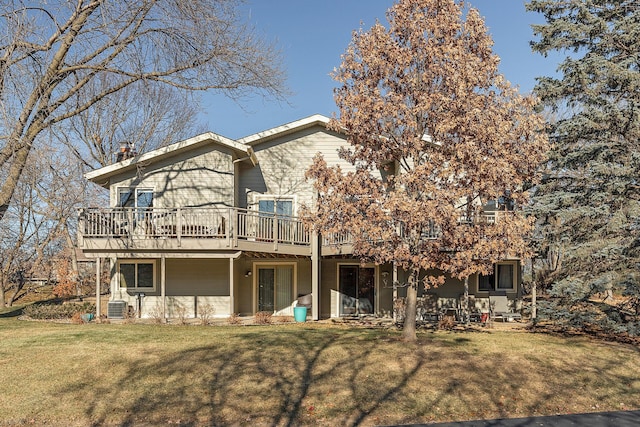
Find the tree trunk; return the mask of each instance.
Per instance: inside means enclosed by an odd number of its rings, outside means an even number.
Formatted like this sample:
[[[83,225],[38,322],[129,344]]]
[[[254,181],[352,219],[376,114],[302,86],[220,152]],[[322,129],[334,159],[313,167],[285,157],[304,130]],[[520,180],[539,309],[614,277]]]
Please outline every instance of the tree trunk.
[[[532,300],[531,317],[533,322],[535,323],[537,316],[537,284],[536,280],[533,280],[532,287]]]
[[[9,307],[13,306],[14,302],[25,294],[20,295],[20,293],[23,289],[25,285],[24,271],[20,270],[17,274],[16,280],[14,286],[14,291],[10,293],[9,300],[8,298],[7,304]]]
[[[5,298],[5,286],[6,284],[4,279],[3,279],[1,273],[0,275],[0,308],[4,308],[6,307]]]
[[[406,304],[405,313],[405,318],[403,328],[403,339],[406,341],[416,341],[416,323],[417,301],[417,281],[418,273],[414,270],[411,274],[407,288]]]
[[[65,237],[67,245],[70,251],[71,259],[71,279],[75,284],[76,292],[76,296],[78,297],[82,296],[79,278],[80,277],[77,256],[74,243],[72,239],[68,225],[64,222],[65,233]]]

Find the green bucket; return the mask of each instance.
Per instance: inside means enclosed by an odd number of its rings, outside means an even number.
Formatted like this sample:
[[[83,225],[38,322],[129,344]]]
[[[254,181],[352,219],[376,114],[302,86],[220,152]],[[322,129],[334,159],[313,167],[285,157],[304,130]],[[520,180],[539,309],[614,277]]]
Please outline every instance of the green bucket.
[[[307,313],[307,307],[295,307],[293,308],[294,312],[294,318],[295,322],[304,322],[306,321]]]

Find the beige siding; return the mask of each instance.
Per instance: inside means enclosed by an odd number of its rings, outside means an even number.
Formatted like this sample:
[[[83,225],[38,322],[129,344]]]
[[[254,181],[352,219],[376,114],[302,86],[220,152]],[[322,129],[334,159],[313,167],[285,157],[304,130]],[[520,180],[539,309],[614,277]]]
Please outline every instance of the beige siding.
[[[233,159],[230,152],[223,152],[221,148],[210,145],[206,145],[163,160],[139,171],[128,172],[111,179],[110,195],[112,207],[117,205],[117,189],[123,187],[149,188],[154,190],[154,206],[167,208],[189,206],[233,206],[234,194]]]
[[[184,258],[180,259],[166,259],[166,294],[169,296],[177,296],[181,295],[194,296],[230,296],[229,281],[229,263],[228,259],[201,259]]]
[[[303,203],[308,205],[312,203],[314,191],[311,182],[306,182],[305,173],[311,164],[316,153],[321,152],[329,165],[340,164],[344,168],[348,170],[351,166],[338,158],[337,149],[347,144],[343,136],[327,131],[322,125],[256,145],[255,151],[260,163],[257,167],[251,168],[245,165],[241,167],[239,199],[240,206],[252,208],[259,195],[295,196],[295,202],[298,207]]]
[[[235,280],[234,287],[234,313],[237,313],[241,315],[251,315],[253,312],[253,307],[252,303],[253,299],[253,276],[246,276],[247,271],[252,271],[252,259],[244,257],[242,257],[234,262],[234,276]]]

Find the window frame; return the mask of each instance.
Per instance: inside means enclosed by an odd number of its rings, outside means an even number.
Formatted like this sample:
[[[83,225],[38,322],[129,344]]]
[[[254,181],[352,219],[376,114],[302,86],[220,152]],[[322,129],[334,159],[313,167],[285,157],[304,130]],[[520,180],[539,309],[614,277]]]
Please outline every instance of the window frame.
[[[116,187],[116,199],[115,201],[116,207],[123,208],[127,207],[122,204],[121,194],[125,192],[134,194],[133,206],[128,206],[128,208],[143,209],[149,209],[154,207],[154,203],[155,195],[154,189],[149,187],[130,187],[125,186],[121,187]],[[151,194],[151,202],[150,206],[138,206],[139,194],[143,192]]]
[[[258,287],[259,273],[259,269],[271,269],[275,271],[278,267],[292,267],[292,278],[293,282],[292,297],[293,299],[291,305],[297,299],[298,285],[298,264],[295,262],[282,261],[284,262],[252,262],[252,276],[253,300],[252,305],[254,314],[258,312],[259,306],[259,291]],[[275,300],[277,291],[274,286],[274,302]],[[276,313],[275,307],[274,303],[274,313]]]
[[[277,202],[282,201],[290,201],[292,210],[290,217],[295,217],[297,212],[297,197],[294,195],[285,195],[263,194],[259,194],[254,196],[253,205],[255,210],[261,214],[270,215],[287,216],[289,215],[277,214]],[[274,208],[273,212],[261,211],[260,208],[260,201],[272,201]]]
[[[157,281],[156,262],[152,259],[124,259],[118,260],[117,267],[117,288],[123,290],[129,290],[138,292],[147,291],[155,291]],[[143,286],[143,287],[138,286],[139,282],[139,266],[140,264],[151,265],[152,269],[152,286],[150,287]],[[121,265],[131,265],[134,264],[134,272],[135,282],[133,287],[129,286],[122,286],[121,274]]]
[[[347,261],[343,262],[339,262],[336,264],[335,283],[335,288],[340,295],[340,279],[341,267],[346,266],[358,267],[365,269],[374,269],[374,301],[370,301],[373,305],[373,312],[378,314],[379,310],[380,286],[379,280],[380,272],[380,266],[373,263],[366,263],[362,264],[358,262]],[[341,309],[337,303],[338,312],[334,314],[338,317],[342,316],[340,313]],[[331,316],[335,315],[331,312]]]
[[[488,276],[484,276],[480,274],[476,274],[476,292],[485,294],[497,292],[517,292],[518,286],[518,261],[502,261],[494,264],[493,267],[493,273]],[[512,286],[509,288],[499,288],[499,272],[500,266],[510,266],[512,269],[511,275],[512,281]],[[491,277],[493,275],[493,282],[490,289],[481,289],[480,287],[481,277]]]

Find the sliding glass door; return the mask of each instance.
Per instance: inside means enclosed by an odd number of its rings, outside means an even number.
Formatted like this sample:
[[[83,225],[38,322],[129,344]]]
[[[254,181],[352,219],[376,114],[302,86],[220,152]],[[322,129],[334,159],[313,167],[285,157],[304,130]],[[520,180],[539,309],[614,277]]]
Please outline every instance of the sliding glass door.
[[[358,265],[340,265],[339,270],[340,308],[340,315],[346,315],[373,314],[375,301],[375,268],[371,267],[361,267]]]
[[[292,264],[282,266],[260,266],[257,270],[257,300],[257,311],[265,311],[277,314],[292,314],[292,310],[291,305],[295,299],[294,292],[294,277]]]

